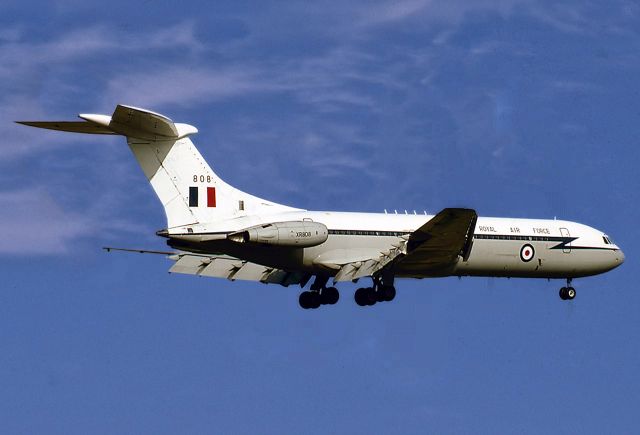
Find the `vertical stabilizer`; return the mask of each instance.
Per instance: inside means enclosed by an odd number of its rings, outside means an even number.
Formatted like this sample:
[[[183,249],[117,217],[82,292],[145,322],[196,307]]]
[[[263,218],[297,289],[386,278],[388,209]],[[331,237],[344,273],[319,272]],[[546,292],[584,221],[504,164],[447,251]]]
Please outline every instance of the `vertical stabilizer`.
[[[188,225],[213,222],[238,216],[257,214],[268,214],[295,209],[258,198],[241,191],[226,183],[216,175],[196,148],[189,136],[198,132],[192,125],[175,123],[167,117],[150,111],[129,106],[118,105],[112,115],[81,114],[80,116],[85,122],[20,122],[25,125],[62,131],[95,134],[117,134],[126,136],[128,144],[164,208],[166,215],[168,229]]]
[[[164,207],[167,217],[167,225],[169,229],[190,224],[213,222],[238,216],[262,213],[266,214],[293,209],[285,206],[261,199],[243,192],[227,184],[215,174],[188,137],[177,140],[147,141],[129,137],[128,144]]]

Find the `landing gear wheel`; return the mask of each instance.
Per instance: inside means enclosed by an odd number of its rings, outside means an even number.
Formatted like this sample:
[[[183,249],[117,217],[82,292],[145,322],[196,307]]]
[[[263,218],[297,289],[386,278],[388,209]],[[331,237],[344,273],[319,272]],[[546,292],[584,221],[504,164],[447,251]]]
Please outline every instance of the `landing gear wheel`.
[[[373,287],[369,287],[365,289],[366,293],[365,294],[365,299],[367,303],[367,305],[372,306],[373,304],[374,306],[377,301],[377,297],[375,289]]]
[[[382,301],[391,301],[395,298],[396,294],[396,290],[394,286],[382,286],[378,291],[382,296],[383,297]]]
[[[318,292],[314,291],[309,291],[310,297],[310,308],[315,309],[321,306],[321,300],[320,295]]]
[[[299,305],[304,309],[315,309],[319,307],[321,303],[320,295],[315,291],[305,291],[300,294],[299,299]]]
[[[361,306],[372,306],[379,302],[392,301],[396,295],[396,289],[392,284],[394,279],[388,279],[385,281],[380,277],[373,276],[373,287],[360,288],[355,291],[354,298],[356,303]]]
[[[367,302],[366,294],[367,292],[365,288],[358,288],[355,293],[354,296],[355,302],[360,306],[364,306],[368,305],[368,300]]]
[[[332,305],[338,302],[339,298],[339,294],[338,290],[334,287],[330,287],[323,289],[320,295],[322,305]]]
[[[309,309],[311,308],[310,299],[310,292],[306,291],[303,291],[299,296],[299,304],[301,308],[305,309]]]
[[[576,292],[575,288],[571,286],[572,280],[572,278],[567,278],[566,283],[567,283],[566,287],[562,287],[559,292],[560,298],[563,300],[572,300],[576,297]]]
[[[567,300],[567,289],[566,287],[562,287],[559,292],[559,295],[562,300]]]

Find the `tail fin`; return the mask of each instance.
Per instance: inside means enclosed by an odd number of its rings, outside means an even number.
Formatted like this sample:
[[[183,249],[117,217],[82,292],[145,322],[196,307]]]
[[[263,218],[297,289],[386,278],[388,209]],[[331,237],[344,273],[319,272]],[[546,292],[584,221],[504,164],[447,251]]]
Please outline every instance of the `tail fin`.
[[[117,134],[126,136],[129,146],[162,204],[166,213],[168,229],[201,223],[208,223],[237,216],[285,211],[295,209],[258,198],[243,192],[227,184],[215,174],[188,137],[198,131],[192,125],[176,123],[164,116],[147,110],[118,104],[112,116],[104,115],[84,114],[78,115],[86,122],[18,122],[25,125],[63,131],[96,134]]]

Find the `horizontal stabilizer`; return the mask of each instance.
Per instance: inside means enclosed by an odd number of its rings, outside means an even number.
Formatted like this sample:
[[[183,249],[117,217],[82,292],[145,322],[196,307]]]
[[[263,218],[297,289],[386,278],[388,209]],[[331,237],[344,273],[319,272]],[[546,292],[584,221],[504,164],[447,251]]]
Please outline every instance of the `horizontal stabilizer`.
[[[106,127],[83,121],[69,121],[53,122],[31,121],[16,121],[17,123],[28,126],[60,131],[93,134],[118,134]]]
[[[80,114],[79,117],[86,121],[55,121],[51,122],[31,121],[16,121],[20,124],[35,127],[61,131],[91,134],[118,134],[128,137],[146,140],[176,140],[199,132],[196,128],[187,124],[174,123],[171,119],[163,115],[147,110],[119,104],[111,116],[95,114]]]

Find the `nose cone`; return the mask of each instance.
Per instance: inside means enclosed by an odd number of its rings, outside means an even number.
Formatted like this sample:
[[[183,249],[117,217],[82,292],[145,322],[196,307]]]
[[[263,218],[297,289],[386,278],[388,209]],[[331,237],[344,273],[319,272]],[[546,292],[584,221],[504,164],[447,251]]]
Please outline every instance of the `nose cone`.
[[[616,250],[618,251],[614,251],[616,257],[616,261],[617,263],[616,267],[622,264],[625,260],[625,256],[622,250],[620,249]]]
[[[616,268],[620,266],[625,260],[625,256],[622,250],[618,249],[614,249],[616,250],[611,250],[606,263],[607,270],[611,270]]]

